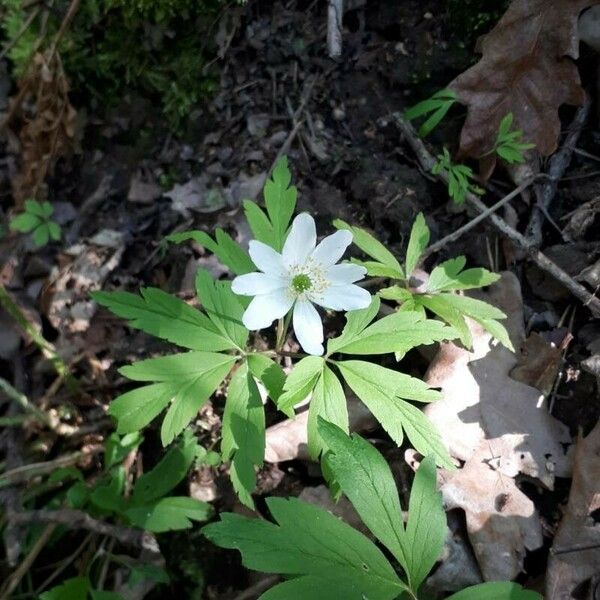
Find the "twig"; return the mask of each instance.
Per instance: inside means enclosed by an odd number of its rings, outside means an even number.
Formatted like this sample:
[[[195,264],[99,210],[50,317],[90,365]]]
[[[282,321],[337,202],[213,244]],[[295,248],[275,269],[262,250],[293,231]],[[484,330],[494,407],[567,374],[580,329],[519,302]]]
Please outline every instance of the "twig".
[[[53,460],[26,464],[12,469],[0,475],[0,489],[9,486],[29,481],[33,477],[50,473],[59,468],[75,465],[82,458],[103,452],[104,449],[102,445],[88,447],[85,451],[78,451],[67,455],[61,456]]]
[[[79,383],[71,374],[68,367],[60,357],[56,351],[55,347],[43,337],[29,321],[23,312],[9,294],[3,285],[0,282],[0,305],[18,324],[29,336],[33,342],[40,350],[46,358],[50,361],[58,375],[63,377],[67,386],[71,392],[77,393],[81,390]]]
[[[7,381],[4,378],[0,377],[0,390],[4,392],[10,399],[14,401],[25,411],[31,414],[42,423],[54,430],[55,425],[49,415],[30,402],[26,396],[17,390]]]
[[[343,0],[329,0],[328,4],[327,23],[327,41],[328,53],[331,58],[335,59],[340,57],[342,52],[342,31],[343,9]]]
[[[110,524],[92,517],[84,511],[64,508],[54,510],[42,509],[33,511],[11,512],[7,513],[7,517],[11,522],[24,524],[41,523],[59,524],[71,529],[83,529],[113,538],[123,544],[147,550],[153,553],[160,552],[155,536],[141,529]]]
[[[30,569],[33,563],[52,535],[57,526],[57,524],[49,523],[38,538],[28,554],[6,582],[0,596],[0,600],[8,600],[8,599],[23,577]]]
[[[491,213],[488,218],[494,227],[529,254],[530,258],[536,263],[539,268],[553,276],[588,307],[594,316],[600,316],[600,299],[593,295],[583,286],[579,284],[569,275],[540,251],[532,245],[528,239],[495,214]],[[436,161],[427,149],[410,124],[398,113],[393,113],[393,117],[398,128],[405,136],[407,143],[411,146],[423,168],[430,171]],[[466,201],[482,213],[486,212],[489,208],[474,194],[469,192],[466,196]],[[447,184],[448,178],[448,172],[442,171],[438,177]]]
[[[533,246],[539,246],[542,241],[542,228],[544,217],[549,218],[548,210],[557,192],[558,184],[570,162],[578,140],[589,115],[591,103],[590,97],[586,95],[586,99],[583,105],[578,108],[566,138],[560,150],[554,154],[550,160],[548,171],[548,179],[542,186],[535,186],[537,202],[533,209],[526,232],[526,236]]]
[[[536,175],[525,180],[515,189],[506,195],[493,205],[464,225],[452,233],[446,236],[433,244],[426,249],[423,255],[424,258],[440,250],[449,243],[455,241],[465,233],[473,228],[478,224],[518,195],[533,183],[537,179],[545,176],[541,175]]]

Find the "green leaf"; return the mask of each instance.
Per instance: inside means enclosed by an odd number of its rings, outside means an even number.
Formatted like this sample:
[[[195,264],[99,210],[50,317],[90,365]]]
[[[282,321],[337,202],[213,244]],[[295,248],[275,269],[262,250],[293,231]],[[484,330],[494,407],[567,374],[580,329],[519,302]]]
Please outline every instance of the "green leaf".
[[[123,596],[114,592],[109,591],[91,590],[90,593],[92,600],[124,600]]]
[[[454,468],[446,449],[435,427],[418,408],[407,402],[403,398],[426,402],[439,399],[439,393],[428,388],[422,381],[372,363],[361,361],[343,361],[336,363],[348,385],[369,409],[398,446],[402,444],[405,430],[411,443],[417,451],[424,455],[435,454],[438,465],[448,468]]]
[[[476,322],[477,322],[496,339],[510,351],[515,352],[515,349],[510,339],[509,333],[503,325],[494,319],[489,319],[473,317]]]
[[[243,205],[246,218],[255,239],[271,246],[274,242],[274,237],[273,228],[269,219],[262,209],[254,202],[250,200],[244,200]]]
[[[429,242],[430,236],[430,232],[425,220],[423,213],[419,213],[416,218],[411,230],[406,256],[406,277],[409,278],[418,264],[421,256]]]
[[[363,535],[324,510],[294,498],[268,498],[267,504],[277,524],[230,513],[222,513],[220,521],[204,527],[203,532],[212,542],[221,547],[240,550],[243,563],[247,568],[266,572],[277,573],[292,577],[264,594],[262,599],[311,600],[365,600],[392,600],[400,595],[406,588],[380,550]]]
[[[376,261],[363,261],[353,258],[349,262],[365,267],[368,275],[374,277],[384,277],[392,279],[404,279],[404,275],[403,272]]]
[[[116,433],[112,433],[107,439],[105,443],[104,462],[104,469],[108,470],[115,465],[120,464],[130,452],[139,446],[142,442],[143,438],[140,432],[136,431],[125,435],[122,437]]]
[[[172,490],[178,483],[184,479],[196,456],[197,443],[192,434],[183,436],[179,443],[170,449],[152,470],[145,473],[136,481],[131,498],[131,502],[137,505],[150,503],[164,496]]]
[[[394,285],[389,287],[378,290],[378,296],[384,299],[393,300],[401,304],[413,300],[413,295],[410,290],[407,289],[398,285]]]
[[[224,281],[215,281],[207,270],[199,269],[196,276],[196,289],[198,297],[210,319],[220,332],[236,347],[241,349],[245,347],[249,334],[242,322],[244,309],[238,297],[231,290],[231,283]]]
[[[438,265],[431,273],[426,288],[428,292],[453,291],[464,290],[478,288],[487,286],[499,280],[500,275],[489,271],[483,268],[473,268],[462,271],[465,263],[465,258],[461,256]]]
[[[437,341],[453,339],[457,337],[457,331],[439,321],[423,318],[422,314],[415,311],[400,311],[380,319],[353,337],[349,342],[335,344],[335,351],[340,352],[360,355],[389,353],[394,352],[400,355],[417,346],[431,344]]]
[[[87,600],[87,595],[90,588],[90,583],[87,577],[77,577],[65,581],[61,584],[39,595],[39,600]]]
[[[231,461],[230,477],[234,488],[241,502],[254,510],[252,494],[256,486],[255,468],[263,465],[265,446],[265,414],[259,391],[247,364],[243,363],[237,370],[233,376],[229,385],[223,418],[221,449],[223,459]]]
[[[442,554],[447,528],[446,516],[443,506],[441,495],[437,490],[435,456],[427,456],[421,463],[416,473],[411,490],[404,542],[405,553],[408,563],[405,567],[411,588],[416,592]]]
[[[50,231],[47,223],[43,223],[36,228],[33,232],[32,237],[34,244],[38,247],[42,247],[46,245],[49,241],[50,237]]]
[[[156,288],[146,288],[141,290],[141,296],[127,292],[91,292],[91,298],[118,316],[128,320],[128,325],[162,339],[192,350],[217,351],[231,349],[235,347],[231,340],[221,332],[207,316],[179,299]]]
[[[32,199],[28,199],[30,200],[25,200],[25,211],[28,213],[39,217],[43,220],[47,220],[52,214],[54,209],[50,203],[46,201],[42,202],[41,203]]]
[[[488,582],[470,587],[449,596],[446,600],[543,600],[543,598],[539,593],[524,589],[520,584],[509,582]]]
[[[11,219],[10,224],[10,229],[24,233],[28,233],[41,225],[43,221],[38,216],[28,213],[23,213],[18,215]]]
[[[248,365],[253,376],[257,378],[265,387],[270,398],[275,402],[277,402],[283,390],[286,377],[284,372],[281,366],[263,354],[259,353],[251,353],[247,355]]]
[[[131,431],[130,427],[132,422],[139,426],[140,418],[143,426],[152,420],[172,399],[172,403],[163,421],[160,435],[164,446],[168,445],[184,428],[213,393],[232,367],[237,357],[209,352],[188,352],[180,354],[145,360],[119,369],[122,374],[135,381],[154,381],[158,383],[129,392],[113,401],[108,412],[119,420],[118,432],[125,433]],[[122,423],[123,418],[128,426]]]
[[[502,311],[492,305],[480,300],[466,296],[455,294],[446,294],[445,299],[447,303],[455,308],[462,313],[473,318],[490,319],[503,319],[507,317]]]
[[[322,357],[316,356],[309,356],[304,358],[294,366],[293,370],[289,374],[284,385],[283,391],[277,403],[279,409],[289,416],[293,416],[293,407],[297,404],[305,399],[313,390],[324,366],[324,361]]]
[[[310,457],[315,461],[325,448],[318,425],[320,421],[324,420],[337,426],[344,432],[349,432],[349,421],[346,398],[340,381],[326,364],[314,388],[310,405],[307,428],[308,436],[308,446]]]
[[[364,229],[350,225],[337,218],[332,224],[338,229],[345,229],[351,232],[353,236],[353,243],[359,247],[363,252],[373,258],[379,263],[390,269],[394,273],[394,277],[404,279],[404,274],[401,265],[391,252],[380,242],[373,236]]]
[[[226,266],[236,275],[240,275],[256,271],[256,267],[250,258],[247,252],[225,232],[221,229],[217,229],[215,233],[216,240],[213,240],[206,232],[200,231],[191,231],[171,234],[165,237],[165,240],[169,242],[179,244],[189,240],[192,240],[214,254],[222,264]]]
[[[123,467],[113,470],[107,483],[100,483],[95,486],[90,494],[90,500],[94,505],[103,510],[113,513],[121,514],[126,509],[126,501],[123,496],[123,492],[125,483],[125,473]]]
[[[350,311],[346,313],[346,324],[341,335],[336,338],[329,340],[327,348],[328,355],[338,351],[347,345],[355,341],[372,321],[379,312],[380,305],[380,301],[378,297],[374,296],[369,306],[364,309]]]
[[[409,561],[405,554],[404,533],[401,507],[394,479],[388,464],[380,453],[370,444],[356,433],[350,437],[335,425],[319,418],[319,431],[329,451],[326,456],[327,462],[343,492],[347,496],[365,524],[374,536],[384,544],[406,571]]]
[[[447,294],[433,295],[435,296],[423,295],[417,295],[414,299],[415,303],[428,309],[448,323],[456,330],[459,336],[460,340],[466,348],[471,348],[472,344],[472,338],[470,330],[462,313],[453,306],[449,304],[445,301]]]
[[[48,229],[51,239],[55,241],[60,241],[62,232],[60,226],[56,223],[50,220],[47,224]]]
[[[155,533],[165,532],[165,531],[186,529],[192,527],[192,521],[204,521],[209,519],[213,512],[210,504],[188,497],[168,497],[160,500],[155,503],[144,506],[135,506],[125,511],[125,515],[133,525]]]
[[[273,236],[270,245],[280,252],[283,246],[290,221],[296,207],[297,190],[295,186],[291,186],[291,174],[288,167],[287,161],[287,157],[283,156],[278,161],[272,173],[271,179],[267,180],[264,189],[264,196],[266,208],[273,228]]]

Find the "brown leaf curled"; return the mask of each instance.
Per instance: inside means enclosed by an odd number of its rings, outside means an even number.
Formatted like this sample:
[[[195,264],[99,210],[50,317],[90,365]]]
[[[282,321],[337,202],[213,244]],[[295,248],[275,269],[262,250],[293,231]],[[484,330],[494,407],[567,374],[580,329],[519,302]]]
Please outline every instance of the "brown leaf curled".
[[[541,155],[550,155],[556,150],[560,127],[558,109],[562,104],[581,105],[584,101],[584,93],[575,61],[578,57],[579,41],[577,31],[577,20],[580,12],[591,5],[598,4],[598,0],[514,0],[505,14],[491,32],[478,40],[476,50],[482,54],[479,62],[457,77],[449,86],[457,95],[460,101],[468,106],[468,114],[461,133],[460,155],[479,158],[492,150],[501,120],[510,112],[514,117],[514,129],[522,130],[524,141],[534,144]]]

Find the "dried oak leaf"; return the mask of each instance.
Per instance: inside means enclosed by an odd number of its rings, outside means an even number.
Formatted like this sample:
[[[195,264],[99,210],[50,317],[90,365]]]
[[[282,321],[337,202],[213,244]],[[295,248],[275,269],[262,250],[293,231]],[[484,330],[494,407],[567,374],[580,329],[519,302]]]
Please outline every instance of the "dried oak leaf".
[[[577,31],[578,14],[587,7],[598,4],[600,0],[514,0],[507,11],[490,33],[478,39],[476,51],[483,55],[478,63],[457,77],[449,86],[457,95],[459,100],[468,106],[468,114],[461,133],[460,155],[479,158],[492,150],[501,120],[510,112],[514,115],[514,128],[522,130],[524,140],[534,144],[541,155],[550,155],[556,150],[560,127],[558,109],[562,104],[581,105],[585,98],[577,67],[573,61],[578,58],[579,41]]]
[[[568,503],[562,520],[554,540],[547,571],[546,588],[546,600],[559,600],[585,597],[572,594],[576,589],[580,590],[588,580],[593,580],[600,572],[600,524],[597,519],[600,508],[600,421],[588,436],[578,440],[575,458],[572,484]],[[589,594],[586,598],[595,596]]]

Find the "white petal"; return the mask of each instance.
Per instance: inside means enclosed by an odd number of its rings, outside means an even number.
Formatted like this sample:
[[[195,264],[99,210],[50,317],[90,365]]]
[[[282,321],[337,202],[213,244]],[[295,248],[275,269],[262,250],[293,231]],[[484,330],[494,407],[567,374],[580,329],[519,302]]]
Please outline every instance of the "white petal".
[[[270,293],[278,289],[285,288],[288,282],[282,277],[269,275],[262,273],[250,273],[236,277],[232,282],[232,291],[237,294],[244,295],[253,296]]]
[[[256,240],[251,240],[249,244],[249,253],[252,260],[259,270],[265,273],[277,276],[281,276],[285,275],[286,271],[281,255],[268,245]]]
[[[316,229],[314,219],[307,213],[301,213],[293,221],[290,232],[285,242],[282,253],[283,261],[286,267],[297,265],[303,265],[316,246]]]
[[[284,316],[290,309],[293,303],[293,299],[287,290],[277,290],[271,293],[255,296],[244,313],[242,320],[245,326],[250,330],[258,330],[270,326],[273,321]]]
[[[353,283],[361,279],[366,275],[367,271],[365,267],[359,265],[347,263],[339,264],[329,267],[325,273],[325,278],[333,284],[331,285],[342,284],[348,284]]]
[[[333,265],[341,258],[345,251],[352,241],[352,233],[346,230],[339,230],[333,234],[324,238],[317,246],[312,255],[313,259],[326,267]]]
[[[368,291],[356,285],[351,284],[347,285],[331,285],[322,293],[318,295],[312,295],[311,299],[318,304],[331,310],[346,311],[361,309],[366,308],[371,303],[371,296]]]
[[[321,318],[314,306],[305,300],[295,302],[293,316],[293,326],[296,337],[305,352],[314,355],[322,355],[324,351],[323,344],[323,327]]]

